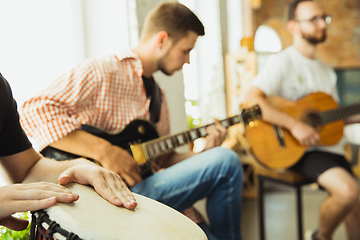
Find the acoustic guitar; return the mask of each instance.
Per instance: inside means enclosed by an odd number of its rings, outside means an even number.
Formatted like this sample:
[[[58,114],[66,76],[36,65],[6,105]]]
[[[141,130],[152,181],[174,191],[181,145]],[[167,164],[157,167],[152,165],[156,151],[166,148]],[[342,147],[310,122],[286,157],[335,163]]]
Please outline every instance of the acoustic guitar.
[[[154,124],[148,121],[140,119],[135,119],[126,126],[122,131],[117,134],[109,134],[97,128],[87,125],[83,125],[82,129],[94,135],[104,139],[115,145],[127,150],[134,158],[141,168],[141,173],[142,179],[152,175],[152,163],[154,159],[167,153],[172,151],[176,148],[192,142],[197,139],[207,136],[206,128],[214,123],[206,125],[176,134],[167,136],[159,137],[159,135]],[[261,119],[261,111],[258,105],[256,105],[242,110],[241,114],[219,121],[221,125],[226,128],[239,123],[243,123],[246,127],[250,123]],[[81,156],[67,152],[48,146],[41,153],[46,157],[55,159],[60,161],[77,158],[81,157]]]
[[[344,119],[355,114],[360,113],[360,103],[339,107],[332,97],[322,92],[314,92],[297,101],[292,101],[284,99],[280,97],[269,97],[268,101],[271,105],[284,112],[308,124],[316,129],[320,137],[320,140],[317,145],[320,146],[328,146],[336,144],[343,137]],[[300,145],[298,141],[294,138],[288,130],[278,126],[270,124],[264,121],[258,121],[256,126],[247,130],[245,136],[250,146],[250,150],[256,158],[263,166],[274,169],[285,169],[290,167],[297,163],[307,150],[307,147]]]

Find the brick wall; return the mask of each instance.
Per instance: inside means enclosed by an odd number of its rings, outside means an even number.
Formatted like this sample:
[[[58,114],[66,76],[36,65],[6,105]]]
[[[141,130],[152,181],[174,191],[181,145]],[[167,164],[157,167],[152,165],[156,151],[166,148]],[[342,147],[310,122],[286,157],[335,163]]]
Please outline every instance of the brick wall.
[[[328,28],[328,38],[323,44],[319,45],[317,57],[328,63],[336,68],[360,68],[360,0],[318,0],[324,7],[327,13],[332,16],[332,22]],[[260,8],[253,11],[253,21],[254,33],[260,25],[270,18],[276,17],[276,18],[284,16],[285,7],[289,0],[263,0]]]

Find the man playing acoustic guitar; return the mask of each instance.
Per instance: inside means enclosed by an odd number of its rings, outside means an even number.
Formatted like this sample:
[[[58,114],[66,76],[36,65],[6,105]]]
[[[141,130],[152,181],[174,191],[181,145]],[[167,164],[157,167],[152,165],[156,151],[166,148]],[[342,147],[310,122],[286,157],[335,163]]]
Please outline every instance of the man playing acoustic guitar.
[[[243,180],[243,169],[236,153],[228,149],[217,147],[225,140],[226,130],[218,121],[214,127],[207,127],[207,142],[205,151],[199,154],[170,152],[157,159],[157,169],[165,169],[143,179],[140,175],[140,169],[132,156],[122,148],[81,129],[84,124],[96,127],[109,133],[119,132],[132,121],[140,118],[153,121],[161,137],[169,133],[169,118],[165,95],[157,86],[152,76],[158,69],[169,76],[182,68],[184,63],[189,63],[189,55],[198,37],[204,35],[204,27],[195,14],[182,4],[175,2],[170,2],[159,5],[146,19],[138,46],[107,57],[87,60],[63,75],[48,88],[24,103],[20,113],[22,124],[26,132],[42,149],[48,146],[95,160],[104,167],[119,174],[131,188],[132,191],[159,201],[181,211],[187,210],[186,214],[203,228],[209,239],[240,239],[241,195]],[[193,204],[203,198],[207,198],[207,212],[211,225],[209,230],[195,210],[191,217],[189,213]]]
[[[266,65],[253,80],[251,86],[244,99],[243,103],[256,103],[261,107],[263,120],[287,129],[300,144],[309,148],[297,163],[290,168],[319,183],[321,187],[328,191],[329,195],[321,205],[319,227],[312,235],[312,239],[331,240],[335,230],[341,222],[345,222],[348,238],[352,240],[359,239],[360,233],[360,219],[359,188],[357,182],[352,174],[350,166],[344,157],[344,141],[343,137],[337,144],[327,147],[315,147],[320,139],[320,135],[313,127],[278,109],[269,103],[267,98],[273,96],[279,96],[285,99],[296,101],[312,93],[321,91],[331,95],[335,101],[339,101],[336,86],[336,75],[332,68],[321,61],[315,58],[316,46],[326,40],[326,29],[331,19],[320,4],[311,0],[297,0],[290,3],[288,10],[287,23],[288,30],[292,33],[294,40],[293,45],[285,49],[271,58]],[[356,114],[352,119],[346,119],[346,123],[358,122],[359,118]]]

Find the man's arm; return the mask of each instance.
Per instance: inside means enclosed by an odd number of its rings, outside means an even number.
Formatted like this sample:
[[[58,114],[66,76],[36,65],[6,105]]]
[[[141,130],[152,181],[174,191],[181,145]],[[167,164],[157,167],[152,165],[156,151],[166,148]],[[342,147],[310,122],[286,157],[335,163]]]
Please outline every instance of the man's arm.
[[[70,202],[78,200],[79,196],[59,184],[66,184],[70,182],[75,182],[86,185],[92,185],[99,194],[113,204],[119,206],[123,206],[129,209],[134,209],[137,205],[135,198],[118,175],[86,160],[81,159],[61,162],[44,158],[40,155],[32,148],[19,153],[0,158],[1,166],[2,169],[14,183],[22,182],[24,184],[11,184],[0,188],[0,224],[14,230],[22,230],[26,228],[28,224],[26,220],[19,219],[11,215],[17,212],[32,211],[48,208],[58,202]]]
[[[118,174],[126,181],[129,186],[132,186],[141,181],[140,170],[139,166],[130,154],[125,150],[117,146],[113,145],[109,142],[101,138],[82,130],[76,130],[61,139],[50,144],[52,147],[68,152],[81,156],[86,157],[93,159],[97,161],[105,168],[114,172]]]
[[[272,106],[267,100],[267,96],[262,90],[255,86],[252,86],[247,93],[244,98],[242,102],[244,105],[249,104],[258,104],[261,110],[262,114],[262,119],[273,124],[281,126],[289,130],[292,134],[299,142],[301,144],[305,146],[315,145],[320,139],[315,129],[299,120],[296,119]]]
[[[65,161],[57,161],[45,158],[44,158],[32,148],[19,153],[1,158],[1,166],[8,174],[10,179],[15,183],[22,183],[41,182],[43,181],[62,184],[66,184],[70,182],[75,182],[86,185],[92,185],[98,193],[114,205],[123,205],[128,208],[134,208],[132,201],[135,199],[132,194],[118,175],[95,164],[87,160],[81,159]]]

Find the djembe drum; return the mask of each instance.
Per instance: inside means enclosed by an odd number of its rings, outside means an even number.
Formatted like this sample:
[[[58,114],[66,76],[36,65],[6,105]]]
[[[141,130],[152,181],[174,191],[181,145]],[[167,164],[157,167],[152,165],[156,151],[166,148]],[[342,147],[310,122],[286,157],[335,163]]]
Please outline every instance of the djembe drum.
[[[181,213],[163,204],[151,199],[138,194],[133,193],[139,205],[133,210],[129,210],[123,207],[114,206],[97,194],[91,186],[86,186],[72,183],[65,186],[80,196],[79,200],[72,203],[57,203],[48,209],[32,212],[32,218],[30,236],[30,240],[56,239],[63,240],[91,239],[98,240],[117,240],[123,239],[130,240],[134,239],[163,240],[189,240],[193,239],[200,240],[206,240],[207,238],[205,234],[199,226]]]

